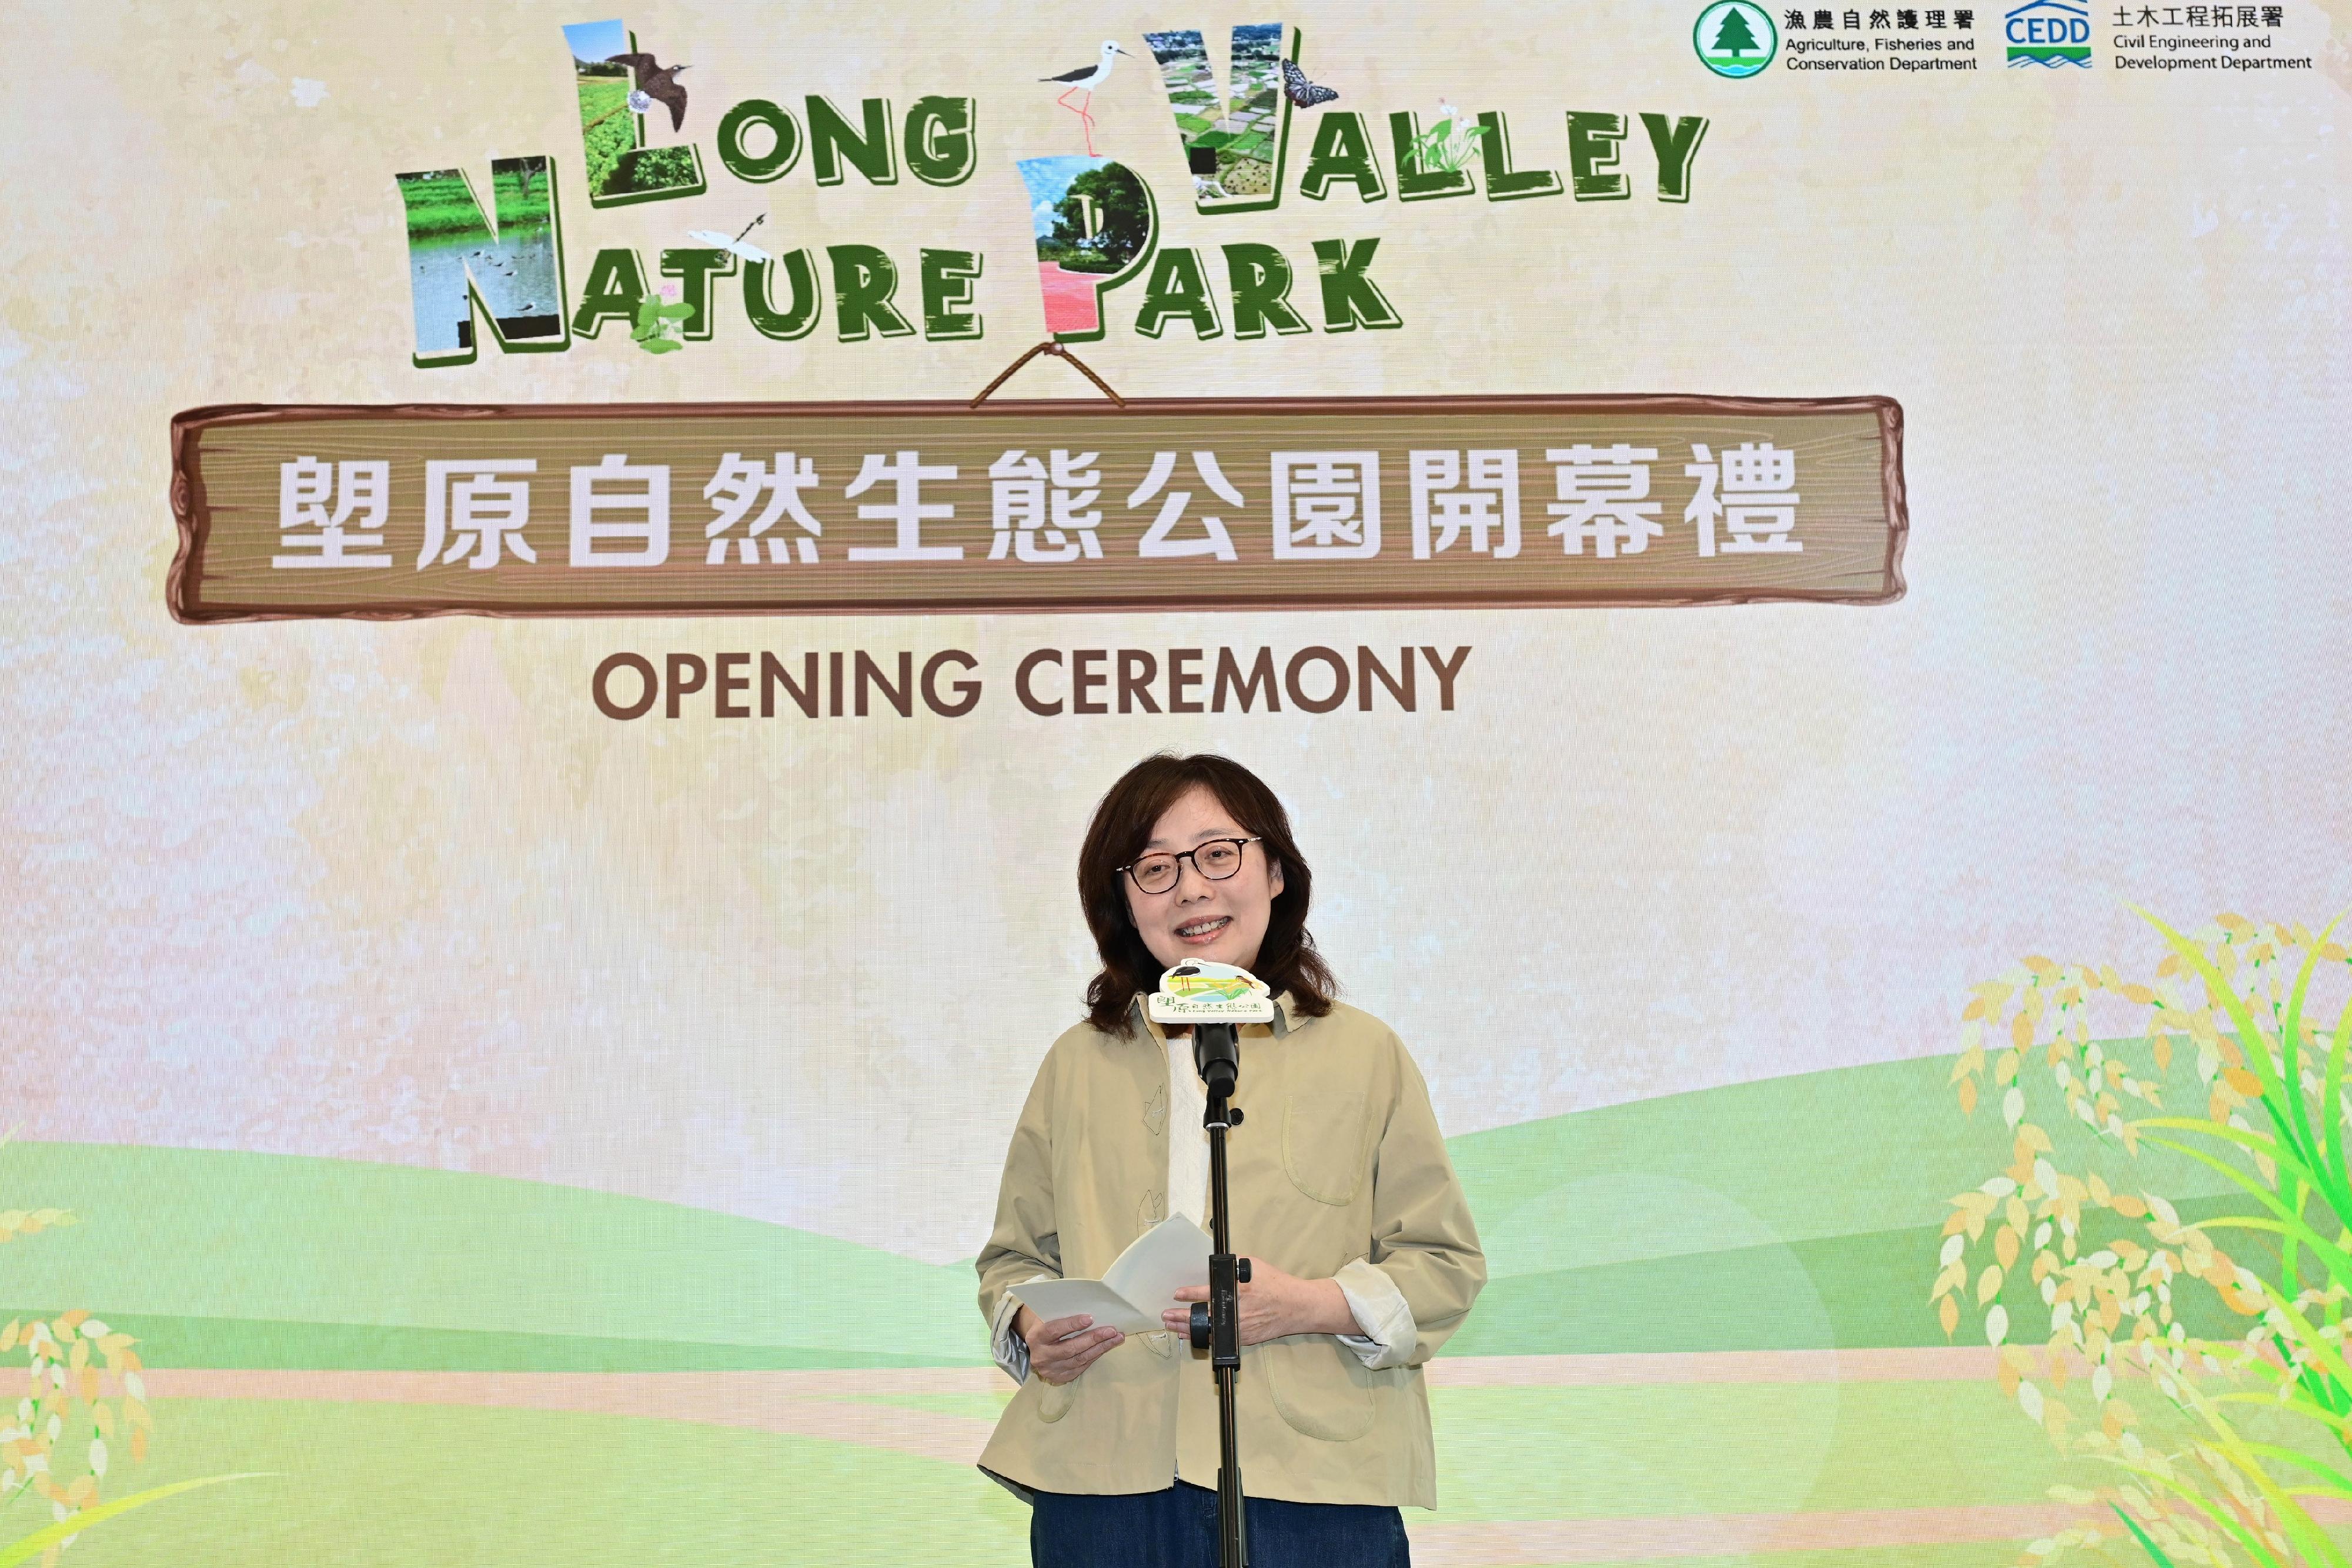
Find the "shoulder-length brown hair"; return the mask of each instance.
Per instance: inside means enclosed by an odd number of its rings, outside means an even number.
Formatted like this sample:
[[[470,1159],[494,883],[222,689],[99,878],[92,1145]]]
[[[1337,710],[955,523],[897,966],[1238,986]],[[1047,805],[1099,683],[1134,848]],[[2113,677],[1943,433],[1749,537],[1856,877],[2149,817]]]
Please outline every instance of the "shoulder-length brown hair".
[[[1246,832],[1259,837],[1269,864],[1281,866],[1285,887],[1272,901],[1268,925],[1253,971],[1276,992],[1289,991],[1296,1011],[1309,1018],[1327,1015],[1339,985],[1306,928],[1313,875],[1293,840],[1286,812],[1270,788],[1240,764],[1217,754],[1175,755],[1162,751],[1141,761],[1121,777],[1097,803],[1082,847],[1076,880],[1085,914],[1104,965],[1086,990],[1089,1023],[1107,1033],[1129,1032],[1134,995],[1155,989],[1163,967],[1146,946],[1130,916],[1123,872],[1143,851],[1159,819],[1179,798],[1196,786],[1210,791]]]

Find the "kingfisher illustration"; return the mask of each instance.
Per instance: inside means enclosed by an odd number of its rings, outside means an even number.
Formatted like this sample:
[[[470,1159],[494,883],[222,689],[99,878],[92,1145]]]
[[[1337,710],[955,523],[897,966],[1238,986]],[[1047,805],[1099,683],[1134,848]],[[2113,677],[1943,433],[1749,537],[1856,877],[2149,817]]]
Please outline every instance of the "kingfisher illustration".
[[[1097,62],[1091,66],[1040,79],[1046,82],[1062,84],[1065,89],[1056,100],[1057,104],[1077,114],[1084,129],[1087,156],[1096,155],[1092,141],[1093,120],[1088,107],[1095,91],[1099,90],[1113,70],[1117,57],[1128,54],[1113,41],[1106,40],[1102,46]],[[1074,95],[1081,96],[1081,102],[1074,104],[1069,101]]]

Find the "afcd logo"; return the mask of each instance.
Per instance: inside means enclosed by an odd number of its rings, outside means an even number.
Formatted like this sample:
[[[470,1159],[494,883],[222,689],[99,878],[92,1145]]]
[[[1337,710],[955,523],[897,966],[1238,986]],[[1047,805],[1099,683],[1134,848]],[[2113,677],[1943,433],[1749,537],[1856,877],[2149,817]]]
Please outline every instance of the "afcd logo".
[[[1744,0],[1720,0],[1701,11],[1693,33],[1694,48],[1704,65],[1717,75],[1736,78],[1750,77],[1767,68],[1777,52],[1778,35],[1771,18],[1761,7]]]
[[[2066,64],[2088,68],[2092,62],[2091,28],[2087,9],[2061,0],[2029,0],[2006,13],[2007,61],[2011,68],[2032,64],[2053,68]]]

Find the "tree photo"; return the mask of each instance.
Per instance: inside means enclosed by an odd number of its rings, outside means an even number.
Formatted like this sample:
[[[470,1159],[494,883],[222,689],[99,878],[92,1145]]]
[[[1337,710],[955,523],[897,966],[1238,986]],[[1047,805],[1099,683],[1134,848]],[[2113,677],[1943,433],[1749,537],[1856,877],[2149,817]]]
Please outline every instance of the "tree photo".
[[[1054,209],[1055,225],[1039,242],[1040,259],[1050,257],[1070,270],[1112,273],[1121,271],[1150,244],[1153,221],[1150,203],[1139,179],[1122,166],[1113,165],[1087,171],[1076,177]]]

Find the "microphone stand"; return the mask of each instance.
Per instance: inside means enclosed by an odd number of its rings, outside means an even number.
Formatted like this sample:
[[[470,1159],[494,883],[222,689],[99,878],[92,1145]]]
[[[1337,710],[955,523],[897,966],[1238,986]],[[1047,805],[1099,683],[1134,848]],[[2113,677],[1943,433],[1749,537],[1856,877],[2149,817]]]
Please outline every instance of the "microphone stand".
[[[1239,1073],[1237,1034],[1234,1024],[1202,1023],[1194,1025],[1194,1055],[1208,1091],[1204,1124],[1210,1141],[1213,1253],[1210,1260],[1210,1301],[1192,1304],[1189,1324],[1191,1343],[1196,1349],[1210,1349],[1220,1408],[1219,1531],[1221,1568],[1246,1568],[1244,1501],[1239,1460],[1234,1385],[1240,1365],[1238,1333],[1238,1285],[1250,1280],[1248,1260],[1235,1258],[1231,1246],[1226,1146],[1228,1130],[1244,1123],[1243,1111],[1228,1104]]]

